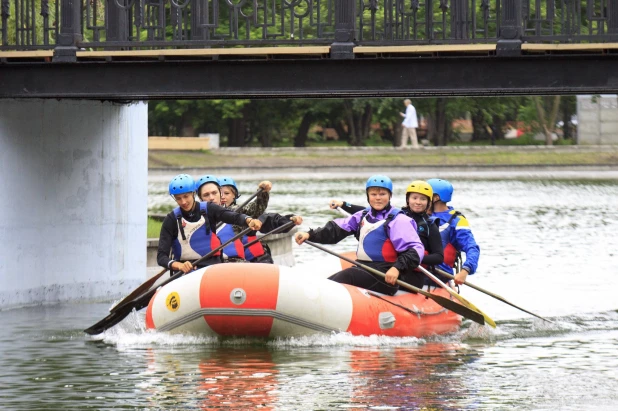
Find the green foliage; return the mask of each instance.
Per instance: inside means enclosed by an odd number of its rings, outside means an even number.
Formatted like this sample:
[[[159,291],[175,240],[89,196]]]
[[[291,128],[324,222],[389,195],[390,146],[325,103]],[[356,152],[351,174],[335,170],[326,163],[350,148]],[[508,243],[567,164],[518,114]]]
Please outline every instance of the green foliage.
[[[162,222],[149,217],[148,216],[147,225],[147,238],[159,238]]]
[[[520,103],[518,119],[523,122],[529,126],[532,132],[542,132],[542,126],[538,119],[538,114],[536,108],[534,104],[533,97],[526,97],[526,99]]]
[[[44,28],[45,17],[42,15],[41,0],[34,0],[34,9],[27,8],[24,10],[23,6],[19,10],[19,16],[16,12],[16,0],[9,1],[9,17],[7,23],[7,44],[1,44],[2,37],[0,35],[0,45],[34,45],[32,44],[42,45],[46,42],[51,45],[55,44],[55,40],[52,29],[46,32]],[[52,28],[54,23],[60,21],[60,16],[56,12],[55,1],[51,0],[48,5],[47,14],[48,25]],[[19,20],[24,22],[18,35],[16,28]],[[0,18],[0,28],[2,21]],[[34,19],[34,25],[31,23]]]
[[[323,135],[309,131],[307,145],[340,145],[344,144],[377,145],[393,144],[395,133],[399,132],[401,118],[399,114],[403,109],[403,98],[362,99],[282,99],[260,100],[209,100],[149,101],[149,135],[197,135],[202,132],[220,133],[222,145],[228,142],[230,121],[243,121],[244,145],[253,146],[291,146],[304,115],[310,115],[312,125],[318,125],[324,128],[335,128],[339,134],[339,142],[326,142]],[[444,121],[449,123],[454,119],[472,117],[478,141],[487,143],[492,132],[506,132],[508,122],[522,122],[532,133],[542,131],[533,97],[497,97],[475,98],[447,98]],[[413,99],[418,116],[427,118],[435,115],[436,98]],[[575,98],[564,99],[561,108],[566,114],[575,112]],[[364,133],[357,129],[363,122],[363,118],[371,123]],[[461,130],[450,130],[446,127],[449,136],[456,136]],[[501,133],[495,138],[502,139]],[[355,129],[357,134],[351,134]]]

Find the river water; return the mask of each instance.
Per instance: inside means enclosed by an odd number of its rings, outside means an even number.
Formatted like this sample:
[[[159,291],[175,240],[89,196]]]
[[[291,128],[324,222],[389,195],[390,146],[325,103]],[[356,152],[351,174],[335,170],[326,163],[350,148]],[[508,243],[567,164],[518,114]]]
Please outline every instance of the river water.
[[[0,366],[0,409],[15,410],[97,409],[183,410],[187,409],[342,410],[617,410],[618,402],[618,178],[594,174],[592,179],[525,178],[490,174],[470,176],[463,174],[451,177],[456,189],[452,203],[468,217],[481,251],[479,271],[468,280],[554,322],[549,324],[467,287],[463,289],[464,295],[499,323],[495,330],[465,321],[457,334],[424,339],[361,337],[339,334],[282,340],[216,339],[144,331],[143,312],[131,315],[123,323],[99,336],[90,337],[80,331],[105,316],[112,302],[25,308],[0,312]],[[363,205],[365,174],[350,174],[335,180],[326,175],[275,176],[270,211],[302,214],[305,228],[320,226],[338,214],[326,208],[328,198],[340,198]],[[149,186],[149,205],[154,211],[173,206],[165,191],[169,175],[152,176]],[[319,267],[322,252],[310,247],[293,245],[297,264]],[[402,206],[407,178],[403,173],[395,173],[395,205]],[[252,175],[238,175],[241,192],[249,194],[259,181]],[[338,251],[354,250],[353,238],[331,247]]]

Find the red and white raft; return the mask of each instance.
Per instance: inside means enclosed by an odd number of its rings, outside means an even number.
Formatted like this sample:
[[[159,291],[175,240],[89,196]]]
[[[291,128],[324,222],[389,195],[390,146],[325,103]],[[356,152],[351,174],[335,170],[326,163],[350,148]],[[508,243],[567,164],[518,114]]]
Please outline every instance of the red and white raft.
[[[423,296],[400,291],[394,296],[377,295],[366,290],[345,284],[340,284],[318,276],[308,275],[302,269],[267,264],[231,263],[211,266],[186,275],[162,287],[150,301],[146,315],[146,326],[150,329],[214,336],[283,337],[309,335],[318,333],[347,332],[356,335],[412,336],[417,337],[454,332],[460,327],[461,317]],[[448,298],[448,294],[442,290],[435,290],[437,294]]]

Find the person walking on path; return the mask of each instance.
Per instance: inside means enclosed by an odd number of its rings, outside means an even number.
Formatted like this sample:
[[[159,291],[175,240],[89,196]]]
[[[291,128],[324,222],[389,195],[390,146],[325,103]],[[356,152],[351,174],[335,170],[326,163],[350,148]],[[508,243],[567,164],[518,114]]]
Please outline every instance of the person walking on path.
[[[400,148],[405,148],[407,145],[408,137],[411,141],[413,150],[419,148],[416,130],[418,126],[418,121],[415,107],[411,103],[411,99],[405,99],[403,104],[407,107],[405,113],[401,112],[399,113],[404,119],[402,123],[402,127],[401,142]]]

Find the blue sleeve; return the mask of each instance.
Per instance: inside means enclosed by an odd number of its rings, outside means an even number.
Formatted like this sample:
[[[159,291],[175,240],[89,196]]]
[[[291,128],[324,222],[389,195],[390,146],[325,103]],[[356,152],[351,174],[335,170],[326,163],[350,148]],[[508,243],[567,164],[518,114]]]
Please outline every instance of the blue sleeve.
[[[461,216],[457,221],[456,225],[452,231],[454,234],[453,244],[457,250],[462,251],[466,253],[466,258],[463,264],[462,268],[466,268],[470,274],[474,274],[476,272],[480,255],[480,248],[476,242],[472,232],[466,219]]]

